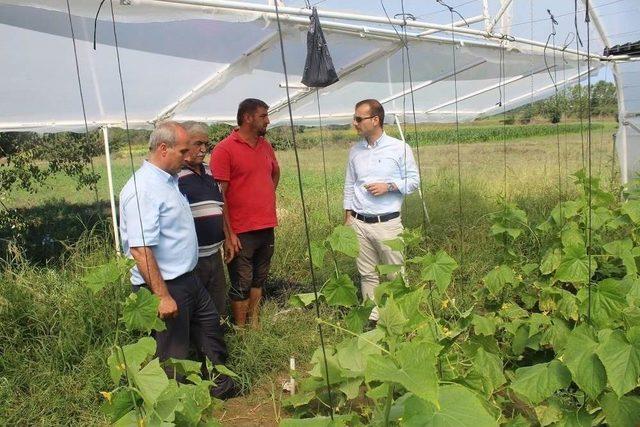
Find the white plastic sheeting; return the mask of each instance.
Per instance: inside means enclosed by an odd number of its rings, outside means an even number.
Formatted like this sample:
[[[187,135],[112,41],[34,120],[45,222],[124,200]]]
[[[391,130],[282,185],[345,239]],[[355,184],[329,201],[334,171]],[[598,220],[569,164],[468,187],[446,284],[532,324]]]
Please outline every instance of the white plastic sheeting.
[[[436,2],[385,0],[390,18],[403,6],[421,22],[434,22],[434,27],[407,26],[417,120],[424,122],[454,122],[456,108],[460,121],[500,112],[499,100],[503,100],[509,109],[553,94],[555,81],[560,88],[585,79],[590,66],[594,78],[605,64],[599,60],[603,47],[639,39],[640,2],[633,0],[601,0],[589,2],[594,21],[591,27],[591,52],[598,56],[590,60],[575,54],[574,0],[484,0],[451,2],[472,24],[463,27],[452,45],[451,33],[438,31],[438,25],[450,26],[450,13]],[[137,0],[113,3],[129,127],[148,128],[158,119],[169,118],[234,123],[237,104],[246,97],[262,98],[272,107],[271,116],[273,123],[286,123],[288,116],[277,30],[272,9],[265,9],[266,2],[240,3],[209,0],[174,0]],[[67,8],[64,0],[0,0],[0,120],[0,131],[18,130],[43,132],[84,129]],[[402,47],[395,32],[403,30],[385,23],[387,18],[377,1],[326,0],[318,6],[327,41],[341,81],[319,91],[324,123],[348,123],[356,101],[371,97],[382,99],[389,114],[410,111],[409,76]],[[104,3],[96,25],[97,48],[93,51],[93,28],[99,0],[70,0],[71,11],[89,128],[125,125],[109,0]],[[620,92],[622,126],[618,135],[618,147],[624,172],[630,178],[639,167],[640,149],[640,62],[622,62],[608,65]],[[299,85],[305,58],[306,18],[291,11],[282,15],[293,112],[296,123],[317,124],[316,92]],[[558,20],[556,36],[549,41],[565,51],[542,48],[551,30],[548,8]],[[586,51],[586,28],[584,22],[584,0],[578,1],[578,29]],[[454,86],[453,51],[455,50],[457,95]],[[492,37],[477,37],[493,26]],[[290,1],[287,6],[303,7],[303,1]],[[502,50],[505,75],[500,79]],[[496,33],[506,33],[510,36],[499,41]],[[520,40],[533,39],[532,45]]]

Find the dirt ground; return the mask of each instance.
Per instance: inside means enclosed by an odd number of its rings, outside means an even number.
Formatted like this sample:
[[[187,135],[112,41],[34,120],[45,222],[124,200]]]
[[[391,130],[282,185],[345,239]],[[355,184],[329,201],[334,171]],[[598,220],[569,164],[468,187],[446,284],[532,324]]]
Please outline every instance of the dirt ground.
[[[277,427],[281,418],[288,417],[281,407],[281,401],[288,396],[288,392],[282,390],[282,385],[288,378],[288,373],[285,372],[274,377],[258,386],[254,387],[249,394],[240,397],[227,400],[224,404],[224,408],[216,412],[216,416],[224,426],[230,426],[235,427],[246,426]]]

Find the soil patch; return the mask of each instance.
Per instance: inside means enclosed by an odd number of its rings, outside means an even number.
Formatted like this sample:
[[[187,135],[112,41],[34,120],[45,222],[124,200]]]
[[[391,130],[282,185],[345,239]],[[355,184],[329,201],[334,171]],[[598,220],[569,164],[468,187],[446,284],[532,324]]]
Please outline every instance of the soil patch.
[[[287,414],[282,410],[281,405],[282,400],[288,396],[287,392],[282,391],[282,385],[288,378],[288,373],[284,372],[270,378],[266,378],[260,385],[253,388],[250,394],[225,401],[223,410],[216,411],[215,415],[221,422],[225,426],[243,426],[277,427],[281,418],[287,417]]]

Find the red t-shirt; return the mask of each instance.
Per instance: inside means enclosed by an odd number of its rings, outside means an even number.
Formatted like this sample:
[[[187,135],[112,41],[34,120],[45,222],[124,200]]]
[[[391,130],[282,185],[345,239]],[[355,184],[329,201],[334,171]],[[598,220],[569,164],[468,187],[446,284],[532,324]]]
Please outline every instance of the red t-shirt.
[[[252,147],[240,137],[236,129],[231,134],[214,147],[211,157],[210,167],[215,180],[227,182],[226,203],[233,232],[237,234],[277,226],[275,189],[272,177],[274,170],[278,168],[278,163],[270,143],[264,137],[259,137],[256,147]]]

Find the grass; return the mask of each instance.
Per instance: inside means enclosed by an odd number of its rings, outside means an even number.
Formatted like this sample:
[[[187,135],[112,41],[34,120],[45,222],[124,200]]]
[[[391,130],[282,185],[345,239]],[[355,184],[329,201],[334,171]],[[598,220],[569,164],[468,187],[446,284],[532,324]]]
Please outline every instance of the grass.
[[[124,296],[128,289],[105,291],[94,298],[80,285],[79,278],[87,266],[98,264],[112,254],[106,202],[107,194],[103,159],[97,159],[96,166],[103,176],[100,186],[100,204],[93,203],[91,191],[75,191],[75,183],[60,176],[38,194],[14,192],[3,201],[38,219],[38,225],[27,230],[34,251],[42,246],[42,235],[49,234],[56,244],[48,249],[60,256],[53,263],[36,265],[24,257],[24,249],[5,243],[9,259],[0,268],[0,425],[101,425],[106,421],[99,411],[99,391],[111,388],[105,364],[106,351],[112,343],[115,317],[113,301]],[[499,209],[499,198],[505,194],[504,158],[506,146],[506,198],[524,208],[532,219],[544,218],[560,198],[572,192],[569,175],[583,166],[582,141],[579,133],[560,135],[560,159],[555,135],[492,143],[462,144],[460,150],[462,188],[458,191],[458,147],[454,145],[434,145],[420,148],[424,195],[431,222],[427,227],[425,246],[429,249],[444,249],[461,262],[460,274],[455,278],[453,296],[464,299],[495,260],[496,244],[487,232],[490,225],[486,215]],[[273,382],[275,374],[287,369],[289,356],[294,354],[300,362],[307,361],[318,343],[313,311],[288,310],[280,298],[265,303],[262,331],[229,336],[230,367],[240,373],[246,387]],[[310,285],[296,169],[293,151],[277,152],[282,169],[281,183],[278,189],[279,225],[271,277],[278,279],[271,286],[282,287],[286,282],[287,292],[308,290]],[[329,208],[327,213],[321,148],[316,147],[300,151],[300,164],[312,238],[321,239],[342,219],[342,185],[348,145],[345,139],[332,145],[325,151]],[[593,133],[593,172],[606,184],[617,185],[617,170],[612,156],[611,125]],[[404,211],[404,224],[411,227],[422,225],[421,204],[418,194],[407,199]],[[120,189],[131,174],[128,157],[124,152],[114,155],[114,177],[116,189]],[[353,261],[341,260],[343,270],[355,276]],[[142,161],[144,150],[136,149],[135,166]],[[522,241],[523,245],[535,250],[536,241]],[[337,339],[333,331],[328,331],[328,341]],[[462,198],[462,213],[460,217],[459,194]],[[321,279],[330,272],[318,272]]]
[[[558,124],[543,123],[519,124],[503,125],[499,120],[485,120],[462,125],[458,130],[452,124],[418,124],[415,128],[408,120],[403,131],[408,141],[414,146],[416,139],[420,146],[441,145],[460,143],[496,142],[504,140],[513,141],[546,136],[554,136],[558,133],[567,134],[585,132],[585,126],[577,122],[562,122]],[[316,128],[310,128],[297,135],[298,144],[303,147],[317,146],[320,139],[320,131]],[[353,138],[353,131],[349,129],[336,129],[323,132],[324,141],[331,143],[339,142]],[[615,123],[594,120],[592,127],[592,132],[599,132],[606,131],[610,133],[616,128]],[[278,143],[287,147],[291,146],[289,134],[285,133],[283,128],[278,134]],[[391,136],[400,137],[396,124],[388,124],[385,129]]]
[[[70,421],[82,425],[94,425],[105,422],[98,411],[98,391],[105,390],[109,380],[108,372],[105,368],[105,356],[113,338],[116,317],[113,300],[125,298],[125,290],[121,289],[115,294],[103,295],[103,299],[95,301],[77,280],[82,274],[82,265],[97,263],[105,259],[104,247],[98,236],[84,236],[74,248],[75,257],[67,259],[61,268],[37,267],[18,257],[3,265],[0,279],[0,336],[0,424],[13,425],[62,425]]]

